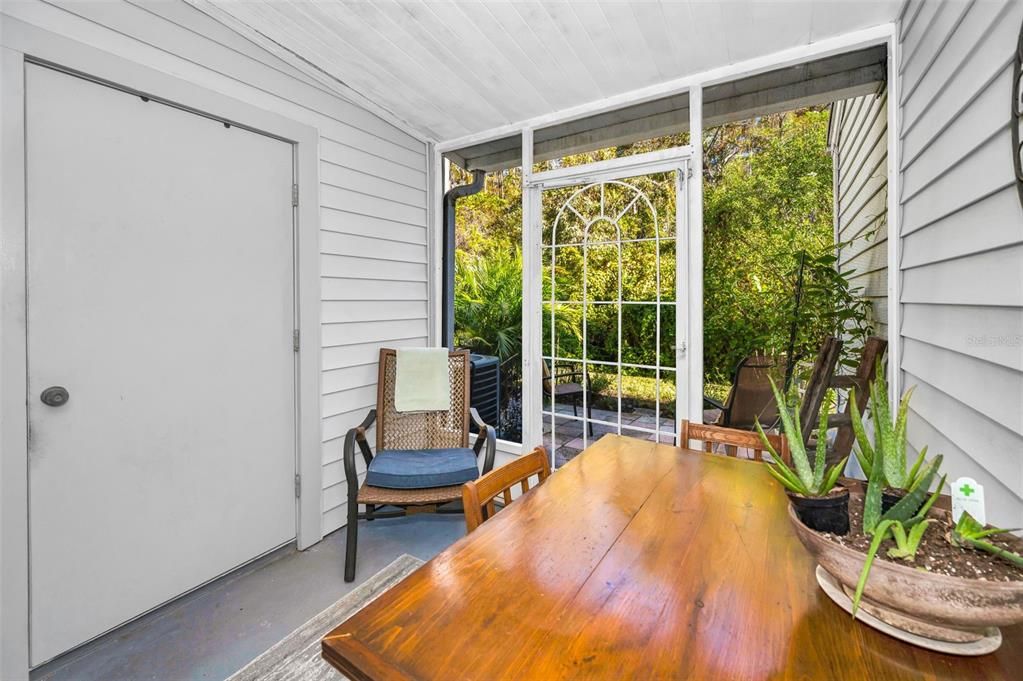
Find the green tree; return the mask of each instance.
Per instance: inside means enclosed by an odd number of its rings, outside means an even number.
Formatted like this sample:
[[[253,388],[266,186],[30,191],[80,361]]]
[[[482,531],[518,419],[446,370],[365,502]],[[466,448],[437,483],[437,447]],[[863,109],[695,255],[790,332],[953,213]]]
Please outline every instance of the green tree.
[[[795,356],[812,357],[823,338],[844,328],[861,340],[869,332],[868,303],[848,283],[848,273],[836,272],[832,216],[832,163],[827,148],[828,110],[809,109],[726,125],[707,132],[704,139],[704,363],[707,382],[725,383],[737,362],[753,351],[781,354],[787,350],[790,330],[795,324]],[[484,192],[460,200],[457,209],[458,283],[456,287],[456,342],[502,358],[509,376],[517,379],[521,333],[521,172],[515,169],[488,174]],[[623,361],[654,364],[655,305],[623,306]],[[654,267],[656,252],[652,244],[622,249],[622,281],[626,300],[650,302],[656,298]],[[589,356],[613,359],[617,352],[617,311],[614,306],[591,306],[587,314]],[[687,133],[542,162],[538,168],[560,167],[688,144]],[[586,278],[591,300],[596,292],[612,301],[617,295],[617,252],[590,248]],[[558,300],[581,299],[583,249],[561,249],[554,282]],[[632,179],[653,202],[659,224],[674,229],[674,182],[667,176]],[[581,310],[564,307],[556,314],[559,351],[576,356],[581,352]],[[542,206],[545,230],[549,230],[563,201],[572,190],[546,192]],[[673,308],[661,307],[662,359],[672,357]],[[634,208],[622,221],[625,231],[650,232],[653,218]],[[674,299],[674,272],[662,272],[661,300]],[[674,260],[674,242],[660,243],[662,262]],[[545,301],[550,293],[549,260],[545,260]],[[579,205],[592,207],[597,198],[581,196]],[[468,181],[468,174],[455,173],[455,183]],[[798,288],[801,300],[797,310],[793,300]]]
[[[832,212],[832,162],[827,150],[828,111],[806,110],[767,118],[758,125],[745,126],[730,144],[741,152],[721,155],[721,162],[710,167],[714,179],[705,185],[704,250],[704,340],[705,370],[709,380],[724,381],[741,358],[756,350],[779,354],[787,351],[791,326],[796,322],[795,356],[812,358],[823,338],[849,326],[861,338],[870,330],[865,320],[868,306],[848,284],[847,273],[836,272]],[[802,262],[802,296],[797,317],[793,299],[799,285]]]

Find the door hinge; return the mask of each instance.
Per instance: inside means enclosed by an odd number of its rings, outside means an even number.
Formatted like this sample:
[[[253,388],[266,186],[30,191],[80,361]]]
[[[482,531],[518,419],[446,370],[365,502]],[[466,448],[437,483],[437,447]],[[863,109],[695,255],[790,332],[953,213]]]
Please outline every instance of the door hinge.
[[[299,199],[299,189],[298,184],[293,184],[292,187],[291,198],[292,196],[292,206],[297,208]]]
[[[300,329],[293,329],[293,352],[299,352],[300,346]]]
[[[296,474],[294,478],[295,492],[295,497],[300,499],[301,495],[301,474]]]

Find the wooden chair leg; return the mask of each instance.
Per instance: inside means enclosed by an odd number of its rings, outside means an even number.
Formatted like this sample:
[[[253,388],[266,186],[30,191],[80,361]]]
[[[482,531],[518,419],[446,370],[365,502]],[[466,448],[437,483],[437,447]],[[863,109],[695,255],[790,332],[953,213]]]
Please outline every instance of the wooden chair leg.
[[[346,531],[346,546],[344,582],[352,582],[355,578],[356,558],[358,527],[357,528],[358,516],[358,504],[354,499],[350,499],[348,505],[348,519]]]

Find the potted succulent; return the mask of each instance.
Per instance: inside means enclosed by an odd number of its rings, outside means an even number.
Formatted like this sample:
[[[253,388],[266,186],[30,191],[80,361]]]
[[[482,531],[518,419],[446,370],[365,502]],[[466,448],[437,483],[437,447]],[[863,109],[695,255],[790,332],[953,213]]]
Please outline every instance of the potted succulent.
[[[874,437],[873,445],[867,436],[862,417],[857,406],[855,391],[850,395],[851,419],[857,445],[854,451],[858,462],[866,477],[870,480],[875,452],[880,451],[883,464],[883,478],[885,486],[882,492],[882,510],[887,511],[918,483],[924,472],[927,448],[923,447],[913,465],[907,471],[906,444],[906,429],[909,403],[914,387],[907,390],[900,403],[897,415],[893,423],[888,397],[888,388],[880,361],[876,370],[877,379],[868,386]]]
[[[950,512],[937,506],[946,478],[939,475],[943,457],[927,460],[923,450],[909,470],[905,465],[906,437],[905,423],[910,393],[904,396],[894,423],[887,408],[886,386],[880,380],[871,386],[870,406],[876,435],[872,446],[866,436],[859,412],[854,412],[853,423],[857,432],[857,457],[869,475],[865,487],[854,483],[849,497],[850,530],[845,536],[813,530],[791,506],[789,518],[799,539],[818,562],[817,577],[822,589],[838,604],[868,624],[911,643],[948,653],[974,655],[994,651],[1002,642],[997,627],[1023,622],[1023,540],[999,528],[984,527],[965,513],[954,523]],[[881,503],[886,488],[900,492],[886,510]]]
[[[823,405],[818,426],[815,456],[812,465],[805,445],[798,410],[789,408],[782,394],[772,379],[771,384],[785,432],[788,438],[792,467],[774,450],[758,420],[756,427],[763,443],[772,456],[772,462],[767,463],[769,473],[784,486],[791,503],[801,521],[807,526],[818,531],[844,535],[849,529],[849,516],[848,512],[849,490],[836,484],[845,467],[846,458],[827,469],[825,461],[827,442],[826,436],[829,404]]]

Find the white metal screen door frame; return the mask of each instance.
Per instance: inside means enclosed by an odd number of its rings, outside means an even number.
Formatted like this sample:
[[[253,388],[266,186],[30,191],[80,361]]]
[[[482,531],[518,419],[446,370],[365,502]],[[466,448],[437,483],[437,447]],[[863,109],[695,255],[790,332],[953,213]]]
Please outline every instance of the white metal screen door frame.
[[[676,383],[674,435],[679,433],[679,420],[689,418],[687,392],[690,373],[701,368],[689,366],[691,360],[686,351],[690,309],[689,299],[688,252],[690,246],[688,196],[691,147],[686,146],[671,149],[531,174],[525,181],[526,191],[523,201],[528,202],[530,234],[527,241],[529,251],[524,259],[524,281],[539,282],[544,278],[542,193],[547,190],[570,187],[582,190],[591,186],[625,182],[632,178],[674,171],[676,204],[674,231],[675,237],[675,361]],[[539,395],[542,390],[542,376],[541,357],[554,357],[552,339],[542,337],[544,304],[554,304],[536,293],[539,286],[524,286],[523,315],[523,347],[541,349],[538,358],[524,357],[524,394]],[[523,409],[523,447],[542,444],[545,402],[533,403],[540,408]],[[593,422],[616,427],[616,432],[621,433],[621,379],[622,363],[620,357],[614,367],[619,376],[619,402],[617,423]],[[588,394],[583,393],[583,445],[589,445],[587,413]],[[552,399],[551,410],[553,444],[556,401]],[[583,367],[591,363],[584,350]],[[621,291],[615,304],[622,310]],[[658,343],[660,334],[660,315],[658,315]],[[656,305],[660,308],[662,304],[659,293]],[[554,463],[554,445],[549,453]],[[584,307],[592,302],[583,300]],[[620,356],[621,342],[619,338],[618,347]]]

